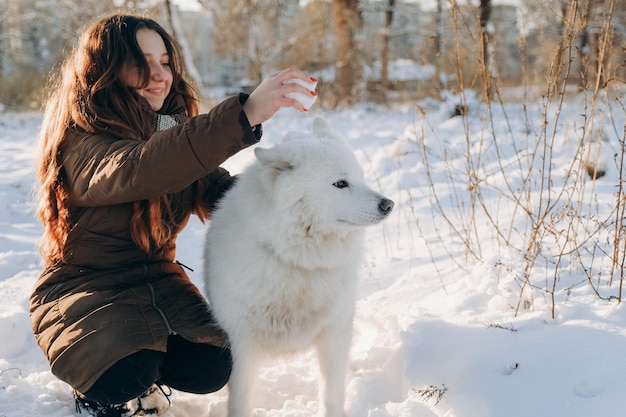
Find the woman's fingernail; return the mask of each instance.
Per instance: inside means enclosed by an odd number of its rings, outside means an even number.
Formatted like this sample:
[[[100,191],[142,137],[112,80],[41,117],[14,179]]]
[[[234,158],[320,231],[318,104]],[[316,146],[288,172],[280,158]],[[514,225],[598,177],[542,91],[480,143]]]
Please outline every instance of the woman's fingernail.
[[[310,91],[311,96],[316,96],[317,95],[315,91]]]
[[[316,82],[318,81],[316,78],[312,77],[310,77],[310,80],[315,83]]]

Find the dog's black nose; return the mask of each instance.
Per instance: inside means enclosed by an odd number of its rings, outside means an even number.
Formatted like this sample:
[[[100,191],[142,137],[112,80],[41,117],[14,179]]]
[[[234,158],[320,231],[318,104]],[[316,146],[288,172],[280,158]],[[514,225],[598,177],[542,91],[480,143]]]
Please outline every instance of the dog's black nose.
[[[386,198],[383,198],[380,202],[378,206],[379,210],[385,215],[389,214],[393,208],[395,203],[391,200]]]

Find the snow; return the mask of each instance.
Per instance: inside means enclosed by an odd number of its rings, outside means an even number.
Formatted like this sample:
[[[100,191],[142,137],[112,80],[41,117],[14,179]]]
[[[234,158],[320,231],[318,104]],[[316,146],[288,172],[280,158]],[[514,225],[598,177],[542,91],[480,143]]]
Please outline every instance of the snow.
[[[308,116],[284,109],[264,125],[263,147],[279,141],[283,132],[308,128],[312,114],[323,114],[350,143],[365,170],[368,182],[397,203],[393,213],[384,223],[368,230],[366,242],[367,257],[362,269],[351,356],[347,379],[347,417],[454,417],[603,416],[618,415],[623,406],[626,369],[626,311],[614,298],[619,294],[620,273],[610,274],[610,243],[619,173],[612,156],[619,153],[624,113],[615,100],[605,100],[595,113],[593,131],[603,138],[601,158],[607,174],[595,182],[582,180],[576,154],[590,106],[583,95],[568,95],[560,108],[544,98],[522,102],[522,98],[489,108],[468,92],[462,96],[449,96],[441,102],[432,99],[390,110],[366,104],[335,112],[313,108]],[[42,266],[35,246],[42,230],[34,217],[32,161],[40,117],[38,113],[0,113],[0,409],[0,417],[64,417],[76,415],[69,387],[54,377],[31,332],[28,314],[28,294]],[[255,399],[255,417],[287,417],[314,416],[317,409],[317,366],[314,352],[308,352],[265,364]],[[211,395],[198,395],[174,392],[170,417],[225,417],[226,389]],[[552,229],[543,229],[539,246],[523,246],[529,239],[529,217],[516,210],[510,195],[516,195],[525,207],[538,211],[549,202],[561,201],[563,194],[572,195],[569,204],[554,205]],[[191,278],[200,286],[201,244],[206,227],[193,219],[179,240],[178,260],[194,269]],[[241,171],[254,155],[247,149],[224,164],[234,173]],[[461,101],[469,106],[468,117],[449,117]],[[534,259],[526,285],[522,275],[529,259]],[[554,315],[548,288],[554,284]],[[470,188],[479,187],[481,194],[472,199]]]

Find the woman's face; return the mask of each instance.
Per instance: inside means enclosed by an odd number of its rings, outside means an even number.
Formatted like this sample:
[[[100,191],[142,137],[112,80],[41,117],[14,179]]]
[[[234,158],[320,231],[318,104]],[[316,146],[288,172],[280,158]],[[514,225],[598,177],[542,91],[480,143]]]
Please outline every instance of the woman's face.
[[[137,93],[146,99],[154,111],[160,110],[171,88],[173,77],[170,65],[170,58],[162,38],[157,32],[149,29],[139,29],[136,34],[137,41],[144,55],[150,69],[150,76],[148,85],[144,88],[138,88],[141,83],[141,79],[139,68],[135,65],[131,65],[124,75],[124,80],[129,87],[134,88]]]

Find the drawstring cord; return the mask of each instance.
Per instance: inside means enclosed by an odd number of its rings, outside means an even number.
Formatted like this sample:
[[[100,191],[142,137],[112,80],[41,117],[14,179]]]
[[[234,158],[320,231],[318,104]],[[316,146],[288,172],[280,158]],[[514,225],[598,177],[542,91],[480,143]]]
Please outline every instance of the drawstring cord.
[[[177,260],[176,259],[175,263],[192,272],[194,272],[194,270],[181,262]]]

